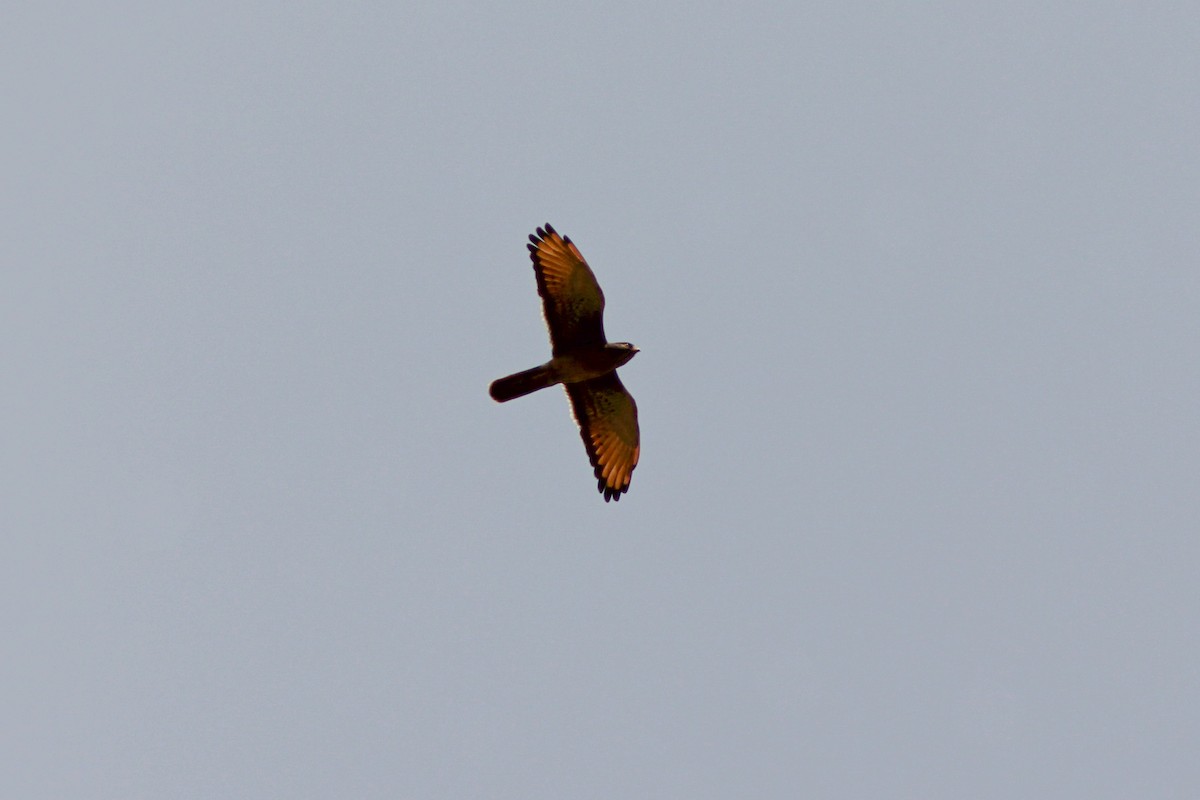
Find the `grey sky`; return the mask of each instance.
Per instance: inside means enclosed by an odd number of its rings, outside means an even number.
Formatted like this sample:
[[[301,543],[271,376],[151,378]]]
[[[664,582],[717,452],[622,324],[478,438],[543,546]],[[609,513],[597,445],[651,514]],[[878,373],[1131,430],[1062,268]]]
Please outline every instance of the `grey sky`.
[[[0,346],[5,370],[0,608],[4,615],[0,794],[16,798],[795,798],[1066,798],[1198,796],[1200,364],[1200,11],[1181,3],[787,4],[301,4],[24,4],[0,30],[0,81],[4,91]],[[620,505],[601,501],[562,393],[554,389],[500,407],[487,397],[487,382],[549,356],[524,237],[547,220],[578,243],[606,290],[608,335],[643,349],[621,374],[641,408],[643,460]]]

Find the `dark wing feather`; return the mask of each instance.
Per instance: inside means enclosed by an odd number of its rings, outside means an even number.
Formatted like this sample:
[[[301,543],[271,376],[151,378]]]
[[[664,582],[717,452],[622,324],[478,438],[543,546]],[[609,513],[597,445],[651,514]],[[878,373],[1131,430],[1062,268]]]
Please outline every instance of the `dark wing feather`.
[[[599,484],[599,489],[606,501],[617,499],[629,488],[632,473],[638,462],[640,451],[640,439],[636,403],[614,371],[604,376],[565,386],[580,433]]]
[[[543,300],[544,316],[549,330],[553,355],[559,355],[580,348],[600,346],[606,343],[602,317],[605,303],[603,294],[593,273],[577,248],[569,238],[561,236],[547,223],[530,237],[529,245],[539,293]]]

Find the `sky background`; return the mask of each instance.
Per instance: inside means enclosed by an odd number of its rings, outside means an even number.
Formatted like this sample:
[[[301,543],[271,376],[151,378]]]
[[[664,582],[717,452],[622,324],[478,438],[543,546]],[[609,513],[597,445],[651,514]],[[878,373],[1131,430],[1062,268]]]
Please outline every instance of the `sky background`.
[[[1200,421],[1200,11],[1186,3],[457,3],[64,3],[18,3],[1,28],[0,357],[4,367],[0,561],[0,794],[14,798],[1188,798],[1200,795]],[[620,374],[640,406],[643,458],[621,503],[603,503],[561,390],[497,406],[485,392],[490,380],[549,358],[525,237],[547,220],[578,243],[608,295],[607,333],[643,350]]]

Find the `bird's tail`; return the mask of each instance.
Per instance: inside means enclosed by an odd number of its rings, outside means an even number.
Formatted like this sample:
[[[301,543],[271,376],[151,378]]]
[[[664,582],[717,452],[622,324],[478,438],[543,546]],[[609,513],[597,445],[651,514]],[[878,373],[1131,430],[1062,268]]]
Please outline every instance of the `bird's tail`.
[[[495,380],[489,387],[489,395],[498,402],[505,402],[553,385],[558,382],[553,373],[546,364]]]

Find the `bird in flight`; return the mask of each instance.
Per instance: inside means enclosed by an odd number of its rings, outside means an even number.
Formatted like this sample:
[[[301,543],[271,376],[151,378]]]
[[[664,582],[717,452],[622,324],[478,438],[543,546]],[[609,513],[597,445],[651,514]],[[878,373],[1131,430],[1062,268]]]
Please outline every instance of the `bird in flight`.
[[[628,490],[633,470],[637,466],[640,449],[636,402],[617,377],[616,369],[629,361],[639,350],[627,342],[608,343],[603,328],[604,295],[591,269],[574,243],[547,223],[530,236],[529,250],[552,346],[552,359],[545,364],[495,380],[489,387],[490,397],[502,403],[560,383],[564,385],[600,490],[606,501],[617,500]]]

